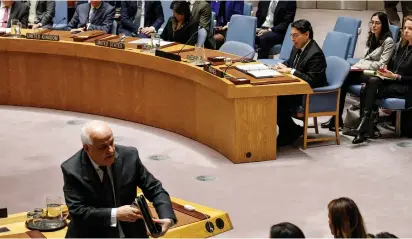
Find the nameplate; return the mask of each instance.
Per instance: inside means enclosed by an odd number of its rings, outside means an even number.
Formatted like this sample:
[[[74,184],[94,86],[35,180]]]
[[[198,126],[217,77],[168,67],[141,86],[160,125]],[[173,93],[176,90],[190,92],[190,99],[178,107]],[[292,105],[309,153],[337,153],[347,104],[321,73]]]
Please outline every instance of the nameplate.
[[[59,41],[60,39],[59,35],[38,34],[30,33],[26,33],[26,39],[42,40],[53,41]]]
[[[224,72],[221,71],[215,68],[214,68],[210,65],[205,65],[204,68],[204,70],[218,77],[223,78],[224,76]]]
[[[121,42],[113,42],[101,40],[99,40],[95,42],[95,45],[100,46],[112,48],[119,49],[125,49],[125,44]]]

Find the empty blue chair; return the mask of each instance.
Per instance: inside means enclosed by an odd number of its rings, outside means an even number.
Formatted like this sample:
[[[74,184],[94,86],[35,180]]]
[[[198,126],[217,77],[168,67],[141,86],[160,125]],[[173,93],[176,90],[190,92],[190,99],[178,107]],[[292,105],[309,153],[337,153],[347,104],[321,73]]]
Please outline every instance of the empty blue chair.
[[[300,107],[295,117],[304,120],[304,134],[303,149],[307,149],[307,142],[315,142],[335,140],[338,145],[340,144],[339,131],[338,125],[336,125],[335,137],[308,139],[308,121],[309,117],[314,117],[314,127],[317,134],[318,132],[317,117],[324,116],[334,116],[337,118],[339,114],[339,101],[340,89],[350,70],[350,64],[345,60],[339,57],[333,56],[326,57],[327,66],[326,71],[328,86],[316,88],[313,89],[313,93],[307,94],[304,101],[304,107]]]
[[[328,32],[323,44],[322,49],[324,53],[325,57],[332,56],[336,56],[346,60],[348,55],[349,45],[351,41],[351,35],[344,33],[331,31],[333,32]]]
[[[287,60],[290,56],[291,52],[293,48],[293,43],[290,36],[291,32],[291,25],[289,25],[285,37],[283,41],[281,51],[280,49],[280,54],[278,59],[259,59],[261,62],[270,66],[273,66],[277,64],[278,63],[282,63]]]
[[[255,45],[255,38],[256,32],[257,18],[255,17],[239,15],[236,14],[231,16],[230,23],[229,23],[226,37],[226,41],[235,41],[242,42],[249,45],[252,47],[256,46]]]
[[[197,43],[202,44],[204,44],[206,40],[207,36],[207,31],[203,28],[199,30],[198,33],[197,39]]]
[[[360,35],[361,25],[361,20],[359,19],[348,17],[338,17],[338,18],[334,27],[333,31],[342,32],[348,34],[352,36],[351,40],[348,54],[347,58],[353,58],[358,38],[359,33]]]
[[[253,6],[252,3],[245,2],[244,4],[243,15],[247,16],[251,16]]]
[[[53,24],[54,22],[53,28],[56,29],[62,29],[66,28],[68,21],[69,21],[68,16],[68,8],[67,1],[55,1],[55,15],[53,19]]]
[[[171,1],[162,0],[161,2],[163,10],[164,18],[164,22],[160,28],[159,27],[158,33],[162,33],[162,32],[168,21],[171,16],[173,16],[173,12],[171,8],[170,9]]]
[[[219,51],[231,54],[236,55],[242,58],[243,57],[251,59],[253,59],[255,53],[255,49],[249,45],[245,43],[233,41],[227,41],[220,47]]]

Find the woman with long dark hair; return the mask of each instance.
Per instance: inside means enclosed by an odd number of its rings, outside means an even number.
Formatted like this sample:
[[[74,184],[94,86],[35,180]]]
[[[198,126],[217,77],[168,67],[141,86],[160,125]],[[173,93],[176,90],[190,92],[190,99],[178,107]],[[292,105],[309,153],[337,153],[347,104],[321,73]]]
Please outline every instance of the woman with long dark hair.
[[[395,45],[389,26],[389,22],[386,13],[382,12],[377,12],[373,14],[369,23],[369,28],[370,28],[363,58],[352,67],[360,69],[376,71],[381,67],[387,64],[392,57]],[[347,92],[350,85],[363,83],[367,81],[370,77],[363,74],[363,72],[355,71],[351,71],[348,75],[344,83],[341,88],[339,114],[339,126],[343,127],[342,115],[344,107]],[[329,128],[331,131],[335,131],[334,127],[335,125],[335,119],[333,116],[329,121],[321,124],[321,128]]]
[[[379,76],[371,77],[366,84],[365,89],[361,97],[361,121],[357,131],[358,131],[357,136],[353,139],[353,144],[358,144],[365,141],[365,133],[366,133],[373,108],[379,107],[375,103],[375,99],[390,98],[400,98],[405,99],[405,108],[411,107],[412,103],[412,16],[406,16],[404,20],[401,42],[397,44],[395,52],[388,66],[384,66],[378,71]]]

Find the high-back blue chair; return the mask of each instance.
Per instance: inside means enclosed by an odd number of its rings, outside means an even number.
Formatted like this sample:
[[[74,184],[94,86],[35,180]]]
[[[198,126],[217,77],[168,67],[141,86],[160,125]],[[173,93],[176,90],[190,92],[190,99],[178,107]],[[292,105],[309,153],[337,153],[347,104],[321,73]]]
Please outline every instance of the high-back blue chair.
[[[281,54],[282,49],[283,45],[287,39],[288,40],[290,41],[287,43],[291,43],[290,35],[291,33],[291,24],[290,24],[285,35],[285,37],[282,44],[278,44],[271,48],[269,52],[269,55],[275,55],[280,53]],[[290,45],[290,51],[292,48],[291,46],[294,44]],[[287,57],[289,57],[288,55]]]
[[[203,28],[198,31],[197,39],[197,43],[202,44],[204,44],[206,40],[207,36],[207,31]]]
[[[172,1],[163,0],[161,1],[164,17],[164,22],[160,28],[159,27],[158,33],[162,33],[162,32],[168,21],[171,16],[173,16],[173,12],[170,6],[172,2]]]
[[[327,65],[326,74],[328,86],[321,87],[313,89],[313,93],[307,94],[304,100],[304,107],[299,108],[295,116],[296,118],[303,119],[304,123],[304,134],[303,149],[307,149],[307,142],[315,142],[335,140],[338,145],[340,144],[338,120],[336,121],[335,130],[335,137],[308,139],[308,120],[310,117],[314,117],[314,127],[317,134],[319,133],[317,121],[317,117],[324,116],[334,116],[338,119],[339,111],[339,107],[340,89],[350,70],[350,64],[345,60],[339,57],[331,56],[326,58]]]
[[[219,51],[231,54],[236,55],[240,57],[244,57],[246,58],[253,59],[254,55],[255,49],[249,45],[245,43],[233,41],[227,41],[220,47]]]
[[[214,36],[214,30],[216,17],[216,13],[212,11],[211,22],[210,27],[210,31]]]
[[[64,29],[67,25],[68,21],[70,21],[71,20],[66,18],[68,18],[68,8],[67,1],[55,1],[55,15],[53,19],[53,28],[56,29]],[[65,20],[61,20],[64,19],[65,17]]]
[[[332,56],[336,56],[346,60],[348,55],[349,47],[351,40],[351,35],[344,33],[331,31],[333,32],[328,32],[323,44],[322,49],[324,53],[325,57]]]
[[[338,17],[335,25],[333,31],[342,32],[348,34],[352,36],[351,40],[348,54],[348,58],[353,58],[356,47],[359,33],[360,35],[361,25],[361,20],[359,19],[349,17],[345,17],[339,16],[341,17]]]
[[[290,36],[291,32],[291,25],[289,25],[284,39],[282,45],[280,52],[279,58],[277,59],[259,59],[261,62],[270,66],[273,66],[277,64],[278,63],[282,63],[287,60],[290,56],[291,52],[293,48],[293,43]]]
[[[391,31],[394,42],[397,42],[399,37],[400,32],[400,28],[397,26],[393,25],[389,25],[390,31]]]
[[[256,33],[257,19],[256,17],[239,15],[236,14],[231,17],[226,36],[226,41],[236,41],[245,43],[253,47],[255,46],[255,39]]]
[[[245,2],[244,4],[243,15],[247,16],[251,16],[252,11],[253,7],[252,3]]]

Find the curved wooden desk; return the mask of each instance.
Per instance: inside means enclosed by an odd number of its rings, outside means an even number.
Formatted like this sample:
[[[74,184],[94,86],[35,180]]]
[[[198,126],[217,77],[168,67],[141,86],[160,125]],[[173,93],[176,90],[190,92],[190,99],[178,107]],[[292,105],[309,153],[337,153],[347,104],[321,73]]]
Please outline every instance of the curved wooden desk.
[[[235,85],[225,79],[221,79],[187,63],[171,61],[131,49],[122,50],[100,47],[93,44],[64,41],[56,42],[35,40],[0,38],[0,104],[46,108],[87,113],[131,121],[168,130],[198,141],[216,150],[235,163],[251,162],[276,159],[277,95],[304,94],[313,92],[305,81],[293,83],[257,86],[247,85]]]

